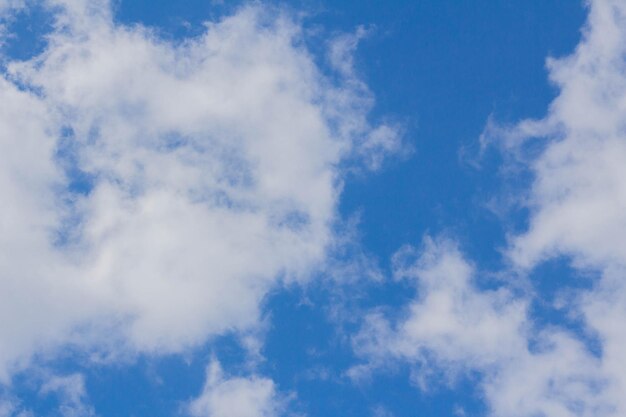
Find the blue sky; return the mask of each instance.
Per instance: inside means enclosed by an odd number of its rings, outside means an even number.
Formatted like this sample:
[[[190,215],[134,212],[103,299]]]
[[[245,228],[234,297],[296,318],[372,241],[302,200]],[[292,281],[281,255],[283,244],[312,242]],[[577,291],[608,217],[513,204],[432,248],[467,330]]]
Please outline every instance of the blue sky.
[[[625,388],[626,252],[622,241],[626,227],[626,99],[626,8],[620,0],[560,1],[278,1],[0,0],[0,104],[0,216],[0,417],[111,417],[448,416],[549,417],[626,416]]]

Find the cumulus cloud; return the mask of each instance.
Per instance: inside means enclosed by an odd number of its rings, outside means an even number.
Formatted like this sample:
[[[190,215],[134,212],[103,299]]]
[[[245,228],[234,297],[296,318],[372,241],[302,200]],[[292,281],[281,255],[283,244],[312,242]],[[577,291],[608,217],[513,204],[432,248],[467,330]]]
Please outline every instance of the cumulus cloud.
[[[202,393],[189,403],[189,414],[194,417],[277,417],[285,414],[288,398],[279,394],[273,380],[257,376],[241,377],[231,377],[224,375],[221,366],[217,361],[213,360],[207,368],[207,379]]]
[[[28,61],[9,61],[0,82],[0,187],[3,203],[0,208],[0,316],[13,319],[0,321],[0,378],[6,382],[14,371],[25,368],[36,353],[42,359],[53,356],[56,347],[70,343],[79,349],[118,350],[153,353],[176,352],[196,345],[225,331],[249,329],[257,323],[260,303],[269,289],[281,281],[305,281],[320,264],[335,241],[334,226],[344,163],[393,148],[365,145],[371,136],[382,143],[398,139],[391,126],[369,124],[367,114],[373,103],[368,89],[341,76],[337,82],[323,74],[304,45],[300,24],[285,13],[256,6],[245,7],[219,21],[208,23],[203,35],[175,43],[164,41],[148,28],[115,24],[108,1],[50,0],[44,4],[56,18],[44,52]]]
[[[624,242],[626,227],[626,121],[626,6],[622,1],[598,0],[590,2],[588,21],[583,31],[583,38],[573,54],[565,58],[548,60],[550,78],[561,90],[544,119],[524,121],[504,133],[518,137],[522,143],[529,140],[528,126],[532,127],[532,134],[546,141],[545,150],[530,165],[534,180],[528,199],[531,210],[530,223],[527,231],[511,238],[510,256],[514,265],[529,269],[550,256],[564,255],[570,258],[575,268],[596,271],[599,276],[592,289],[581,293],[574,309],[584,320],[590,331],[597,335],[602,346],[601,371],[611,383],[608,388],[617,404],[616,415],[626,414],[626,403],[623,396],[626,389],[626,356],[623,352],[626,330],[622,324],[626,319],[626,254]]]
[[[413,382],[424,391],[443,382],[452,386],[461,378],[475,378],[476,371],[481,375],[477,379],[492,416],[527,417],[542,415],[559,417],[582,416],[609,416],[614,410],[614,403],[605,389],[608,380],[599,367],[599,362],[574,335],[556,328],[536,329],[528,314],[527,299],[515,295],[505,288],[482,289],[475,283],[475,270],[463,257],[452,241],[428,239],[420,252],[407,257],[407,252],[415,252],[413,248],[406,248],[397,256],[403,260],[396,266],[400,278],[416,281],[416,297],[398,318],[389,318],[381,312],[371,314],[366,320],[366,324],[353,340],[356,353],[368,361],[364,364],[352,368],[349,373],[353,377],[360,377],[394,363],[408,363],[412,365]]]
[[[491,125],[485,135],[505,146],[506,150],[517,152],[532,139],[539,138],[544,148],[539,157],[529,160],[529,168],[535,178],[526,202],[532,211],[528,231],[512,238],[510,258],[519,266],[530,267],[555,254],[566,254],[574,257],[579,264],[603,267],[608,264],[626,263],[626,253],[621,241],[626,223],[625,206],[626,185],[623,180],[626,155],[625,115],[626,111],[626,63],[624,59],[626,32],[626,6],[620,1],[596,0],[589,3],[589,19],[583,30],[583,38],[572,55],[558,59],[549,59],[547,64],[551,81],[559,88],[560,94],[552,103],[545,118],[538,120],[525,120],[513,127]]]
[[[621,416],[626,414],[626,356],[623,348],[626,340],[626,256],[624,241],[626,220],[626,3],[612,0],[589,1],[589,16],[579,44],[573,54],[563,58],[547,60],[550,79],[559,89],[559,94],[551,104],[545,117],[538,120],[525,120],[512,127],[490,122],[482,139],[499,145],[532,173],[532,184],[520,203],[530,209],[528,230],[511,235],[507,255],[515,274],[528,272],[547,259],[565,256],[576,271],[586,273],[592,288],[569,293],[561,308],[582,320],[584,333],[596,337],[601,347],[593,354],[583,343],[581,333],[537,325],[526,306],[532,301],[532,294],[514,295],[505,289],[483,289],[472,283],[472,269],[455,248],[445,244],[434,251],[430,246],[409,271],[417,280],[417,295],[403,317],[395,320],[374,313],[355,342],[358,352],[370,360],[365,369],[392,360],[413,363],[422,374],[430,367],[455,377],[467,370],[479,370],[479,380],[488,406],[493,416]]]

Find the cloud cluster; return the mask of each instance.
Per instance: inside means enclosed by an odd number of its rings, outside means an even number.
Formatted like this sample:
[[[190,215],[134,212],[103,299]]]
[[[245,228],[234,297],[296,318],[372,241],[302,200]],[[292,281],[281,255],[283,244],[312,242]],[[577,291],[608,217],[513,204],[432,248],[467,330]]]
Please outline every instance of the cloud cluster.
[[[373,312],[366,318],[366,324],[353,340],[356,354],[367,359],[367,363],[350,369],[350,375],[355,378],[397,362],[412,364],[412,381],[423,390],[428,391],[442,383],[453,386],[462,378],[476,378],[492,415],[511,417],[552,416],[559,417],[582,416],[609,416],[614,410],[614,403],[605,390],[609,380],[601,371],[599,360],[590,354],[584,344],[568,331],[556,328],[537,328],[529,316],[527,299],[515,295],[505,288],[485,289],[477,286],[474,267],[467,262],[452,241],[427,239],[421,252],[408,247],[397,255],[396,270],[399,278],[413,281],[416,286],[416,297],[398,319],[390,319],[380,312]]]
[[[584,328],[578,333],[554,326],[543,327],[537,324],[527,306],[532,302],[532,294],[514,294],[503,287],[496,290],[481,288],[472,282],[473,269],[452,244],[440,242],[426,247],[417,261],[402,269],[417,281],[416,298],[399,319],[390,319],[379,313],[373,313],[355,343],[357,351],[369,361],[369,367],[380,366],[387,361],[401,361],[415,364],[418,382],[434,368],[451,379],[477,370],[490,414],[497,416],[620,416],[626,414],[626,352],[626,254],[624,240],[626,233],[626,43],[626,3],[613,0],[594,0],[589,2],[589,17],[580,43],[573,54],[564,58],[547,60],[550,78],[560,91],[544,119],[523,121],[511,128],[489,124],[483,138],[499,144],[526,165],[534,180],[522,203],[531,210],[527,231],[511,236],[507,253],[513,274],[526,273],[547,259],[564,256],[570,260],[575,271],[593,276],[590,289],[580,290],[562,298],[560,309],[581,319]],[[590,335],[599,341],[599,352],[590,351],[583,340]],[[525,153],[531,147],[536,156]]]
[[[510,132],[524,139],[527,126],[534,125],[534,134],[548,139],[545,151],[529,166],[535,178],[528,200],[531,209],[530,226],[526,232],[511,239],[510,257],[521,268],[529,268],[552,256],[566,255],[580,271],[595,270],[600,277],[590,290],[581,293],[572,309],[582,317],[591,333],[596,335],[602,347],[599,369],[609,382],[605,389],[615,407],[615,415],[626,414],[626,402],[623,395],[626,390],[626,355],[623,348],[626,335],[626,254],[623,240],[626,228],[626,96],[626,6],[622,1],[596,0],[590,3],[588,21],[583,32],[583,38],[573,54],[565,58],[548,60],[551,80],[560,88],[560,94],[551,105],[544,120],[523,122]]]
[[[6,383],[14,372],[29,365],[34,355],[46,360],[62,345],[109,354],[115,351],[158,353],[182,351],[226,331],[251,329],[258,321],[260,305],[267,291],[281,281],[305,281],[324,260],[335,239],[336,210],[345,161],[380,159],[379,154],[396,147],[397,136],[391,127],[370,125],[366,116],[373,102],[369,91],[348,71],[337,79],[325,76],[306,49],[300,25],[286,13],[257,6],[245,7],[217,22],[208,23],[203,35],[177,42],[165,41],[147,27],[116,24],[108,1],[50,0],[44,3],[55,18],[44,52],[28,61],[9,61],[0,80],[0,222],[0,312],[0,325],[0,379]]]

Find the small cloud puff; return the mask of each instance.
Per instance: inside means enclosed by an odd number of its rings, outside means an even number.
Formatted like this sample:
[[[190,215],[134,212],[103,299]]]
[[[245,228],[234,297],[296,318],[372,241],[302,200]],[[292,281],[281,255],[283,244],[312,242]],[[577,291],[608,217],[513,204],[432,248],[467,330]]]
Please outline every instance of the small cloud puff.
[[[219,362],[213,359],[207,368],[207,376],[204,388],[200,396],[192,400],[189,405],[189,414],[194,417],[277,417],[285,415],[289,398],[279,394],[272,380],[256,376],[246,377],[226,377]]]

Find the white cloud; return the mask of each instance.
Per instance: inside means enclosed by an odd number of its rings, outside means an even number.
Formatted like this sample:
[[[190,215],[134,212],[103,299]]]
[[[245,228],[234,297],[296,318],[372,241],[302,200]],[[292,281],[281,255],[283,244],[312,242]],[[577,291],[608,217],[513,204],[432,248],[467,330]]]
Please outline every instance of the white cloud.
[[[44,414],[64,417],[93,417],[97,415],[93,407],[89,402],[83,375],[77,373],[65,375],[55,375],[44,369],[37,369],[28,376],[28,386],[38,386],[37,392],[38,396],[51,403],[50,413]],[[32,410],[18,398],[2,389],[4,394],[0,394],[0,417],[33,417],[41,415]]]
[[[11,417],[11,416],[14,412],[14,407],[13,403],[9,400],[0,399],[0,417]]]
[[[531,211],[530,226],[526,232],[512,237],[510,256],[515,265],[525,268],[533,267],[546,258],[557,255],[569,255],[575,268],[597,270],[601,277],[591,290],[582,293],[574,310],[585,320],[590,332],[596,334],[602,346],[601,370],[610,383],[607,389],[618,406],[616,415],[626,414],[626,401],[623,395],[626,390],[626,356],[623,352],[626,330],[622,324],[626,321],[626,252],[624,242],[626,234],[626,108],[626,6],[622,1],[597,0],[590,2],[588,22],[583,31],[583,38],[573,54],[562,59],[548,61],[551,80],[560,88],[560,94],[551,105],[546,118],[536,121],[525,121],[506,133],[528,141],[527,126],[533,126],[533,135],[547,138],[545,149],[531,165],[534,182],[528,198]]]
[[[452,242],[426,239],[424,249],[415,262],[407,261],[415,257],[415,249],[406,247],[395,256],[396,274],[399,278],[415,280],[417,287],[417,298],[410,306],[397,326],[392,329],[382,314],[373,314],[366,320],[370,329],[360,334],[355,340],[355,345],[361,353],[377,356],[379,352],[399,357],[419,358],[424,354],[434,354],[444,363],[467,363],[479,367],[488,367],[496,360],[516,355],[516,350],[525,343],[522,334],[525,323],[526,304],[517,300],[507,290],[480,291],[471,284],[473,269],[463,258]]]
[[[269,289],[281,280],[305,280],[323,263],[329,247],[335,242],[333,227],[342,178],[341,164],[366,151],[373,157],[391,146],[363,146],[368,137],[398,140],[391,127],[370,125],[366,116],[373,103],[370,92],[361,84],[332,82],[319,71],[303,43],[299,24],[283,13],[257,6],[247,7],[218,22],[208,23],[204,35],[175,44],[161,40],[146,27],[114,24],[107,1],[51,0],[57,19],[44,53],[27,62],[9,62],[7,74],[0,82],[0,193],[4,202],[0,208],[0,317],[13,319],[0,321],[0,378],[6,382],[14,371],[27,366],[33,354],[46,359],[62,344],[71,343],[80,348],[158,353],[182,351],[225,331],[249,329],[257,324],[260,303]],[[76,185],[77,172],[86,181]]]
[[[22,9],[26,4],[26,0],[0,0],[0,18],[1,18],[5,17],[5,13],[11,12],[15,9]]]
[[[412,364],[414,381],[423,391],[444,382],[453,386],[459,379],[477,372],[481,375],[478,380],[491,415],[505,417],[552,416],[556,417],[612,415],[615,404],[606,387],[609,380],[601,371],[598,359],[592,356],[575,336],[555,328],[536,330],[528,314],[526,302],[505,289],[479,289],[474,280],[474,271],[452,242],[426,240],[425,247],[415,261],[402,261],[399,266],[399,276],[417,281],[416,298],[397,319],[390,319],[380,313],[371,314],[366,321],[366,325],[354,339],[355,352],[368,361],[364,364],[352,369],[351,376],[358,377],[397,362]],[[399,257],[406,258],[408,248]]]
[[[368,35],[368,30],[361,26],[354,33],[337,36],[329,44],[328,59],[332,67],[343,77],[344,81],[350,88],[359,93],[360,100],[340,95],[331,98],[336,102],[361,114],[361,120],[354,119],[351,124],[346,124],[344,129],[357,127],[358,131],[363,131],[357,125],[368,125],[365,117],[367,113],[362,110],[370,108],[374,100],[367,86],[359,77],[356,71],[353,57],[360,41]],[[410,153],[410,148],[398,140],[399,126],[383,124],[358,137],[359,145],[356,149],[356,156],[365,162],[366,168],[379,169],[386,155],[393,154]]]
[[[524,306],[532,300],[532,294],[511,295],[508,291],[481,289],[471,282],[472,269],[455,248],[430,249],[409,272],[418,279],[417,297],[403,317],[394,321],[376,313],[356,340],[357,349],[370,363],[355,369],[362,372],[391,360],[416,363],[418,383],[429,384],[423,369],[434,368],[453,378],[466,370],[477,370],[488,407],[494,416],[626,416],[626,355],[623,348],[626,341],[626,247],[626,61],[626,3],[615,0],[591,0],[589,4],[589,17],[580,43],[573,54],[564,58],[547,60],[550,78],[560,90],[544,119],[525,120],[513,127],[500,126],[490,122],[482,139],[498,143],[530,170],[534,180],[530,189],[520,202],[531,209],[528,230],[511,236],[508,255],[515,274],[527,272],[545,260],[557,256],[566,256],[579,273],[598,272],[591,289],[569,293],[560,307],[583,321],[585,335],[570,333],[556,327],[538,327]],[[596,337],[600,345],[599,352],[592,354],[580,338],[589,335]]]
[[[73,374],[64,376],[55,376],[49,377],[42,386],[40,390],[40,394],[45,395],[49,395],[53,394],[57,396],[59,400],[59,406],[58,411],[62,417],[92,417],[96,415],[94,409],[87,401],[87,394],[85,388],[84,377],[80,374]]]
[[[590,2],[589,17],[583,32],[583,38],[573,54],[564,58],[547,60],[551,80],[561,92],[550,106],[547,116],[540,120],[526,120],[512,128],[495,129],[495,140],[510,139],[504,141],[508,147],[517,148],[533,137],[546,138],[545,148],[539,157],[529,163],[535,178],[527,203],[532,210],[530,226],[527,232],[513,238],[511,255],[516,264],[527,267],[555,254],[570,254],[579,262],[589,266],[603,266],[609,263],[626,263],[626,252],[621,241],[626,225],[626,186],[624,181],[626,154],[626,121],[626,62],[623,57],[626,52],[626,6],[622,1],[597,0]]]
[[[256,376],[244,377],[229,377],[224,375],[219,362],[213,360],[207,368],[207,378],[205,386],[200,396],[191,401],[189,405],[189,412],[194,417],[276,417],[284,415],[288,399],[279,394],[274,383],[269,379]]]

